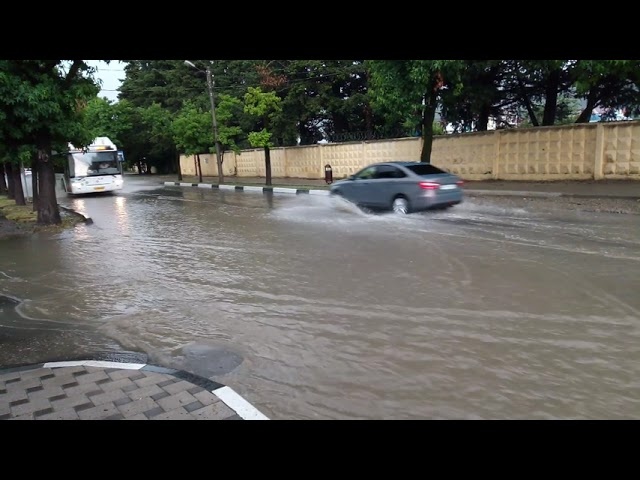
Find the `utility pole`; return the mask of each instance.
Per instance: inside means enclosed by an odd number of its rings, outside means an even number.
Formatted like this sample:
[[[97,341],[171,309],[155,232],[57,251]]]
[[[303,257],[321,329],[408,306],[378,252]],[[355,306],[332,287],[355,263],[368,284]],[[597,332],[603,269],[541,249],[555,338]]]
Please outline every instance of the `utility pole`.
[[[216,153],[216,158],[218,171],[219,183],[220,184],[224,183],[224,177],[222,168],[221,147],[219,140],[218,129],[215,112],[215,102],[214,89],[215,83],[210,68],[206,67],[206,72],[209,95],[211,103],[211,110],[213,127],[213,131]]]

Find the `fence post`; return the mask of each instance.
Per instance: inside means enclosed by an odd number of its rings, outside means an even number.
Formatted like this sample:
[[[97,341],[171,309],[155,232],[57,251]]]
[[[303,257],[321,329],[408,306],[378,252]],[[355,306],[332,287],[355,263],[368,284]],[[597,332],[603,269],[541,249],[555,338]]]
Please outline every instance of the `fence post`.
[[[500,161],[499,161],[501,141],[503,136],[503,130],[496,130],[495,151],[494,157],[492,165],[492,180],[499,180],[499,167]]]
[[[596,127],[596,146],[594,166],[593,173],[594,180],[600,180],[604,178],[604,146],[605,142],[604,135],[604,130],[605,128],[603,124],[599,123]]]

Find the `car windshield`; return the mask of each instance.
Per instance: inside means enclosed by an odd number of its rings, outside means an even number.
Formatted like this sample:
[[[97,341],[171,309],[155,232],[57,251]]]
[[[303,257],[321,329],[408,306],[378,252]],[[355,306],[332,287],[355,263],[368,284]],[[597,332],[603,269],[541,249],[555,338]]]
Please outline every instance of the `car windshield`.
[[[405,167],[418,175],[423,176],[428,175],[448,173],[430,164],[419,164],[415,165],[410,165]]]

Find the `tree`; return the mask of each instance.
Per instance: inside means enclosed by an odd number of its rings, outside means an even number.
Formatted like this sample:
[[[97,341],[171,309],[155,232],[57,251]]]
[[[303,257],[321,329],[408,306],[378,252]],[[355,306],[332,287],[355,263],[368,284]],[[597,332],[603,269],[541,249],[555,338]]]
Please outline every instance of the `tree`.
[[[223,147],[222,150],[229,149],[239,154],[241,149],[239,145],[243,138],[243,130],[238,120],[244,112],[242,101],[235,97],[223,94],[219,96],[219,103],[216,108],[216,112],[218,124],[218,134],[220,143]]]
[[[206,151],[213,153],[215,150],[212,129],[212,119],[210,113],[198,107],[191,101],[187,101],[172,123],[173,139],[178,150],[183,152],[186,155],[196,155],[198,175],[201,183],[202,181],[202,172],[199,158],[199,154]]]
[[[52,156],[53,147],[64,148],[69,142],[84,146],[91,142],[91,133],[85,127],[83,115],[88,101],[97,95],[99,88],[93,77],[94,70],[82,60],[0,60],[0,101],[2,112],[0,124],[0,137],[5,144],[14,147],[22,146],[28,149],[35,148],[37,153],[33,156],[32,172],[37,176],[37,223],[42,224],[60,224],[61,220],[55,192],[55,174]]]
[[[375,107],[402,119],[407,127],[414,127],[421,132],[423,143],[421,155],[421,161],[430,163],[433,139],[433,124],[443,88],[457,90],[460,86],[460,78],[467,62],[463,61],[441,60],[377,60],[368,62],[369,71],[371,76],[371,92]]]
[[[172,126],[173,120],[173,115],[168,109],[164,108],[158,103],[155,103],[144,109],[139,109],[143,124],[143,128],[148,133],[146,137],[150,145],[147,156],[150,160],[150,165],[156,167],[159,171],[166,172],[176,171],[180,172],[179,157],[179,153],[174,138],[174,134]]]
[[[5,179],[5,171],[4,162],[0,161],[0,195],[7,195],[8,193],[7,185]]]
[[[250,87],[244,97],[245,101],[244,111],[258,118],[258,126],[259,130],[255,130],[249,133],[248,137],[250,144],[254,147],[260,147],[264,149],[265,157],[266,185],[272,185],[270,150],[273,146],[272,141],[272,134],[270,128],[274,121],[282,111],[281,100],[275,92],[264,92],[259,88]]]
[[[585,105],[575,123],[588,123],[594,109],[600,107],[613,109],[628,108],[631,112],[640,113],[640,61],[636,60],[579,60],[572,63],[569,69],[569,75],[573,81],[576,97],[585,100]]]

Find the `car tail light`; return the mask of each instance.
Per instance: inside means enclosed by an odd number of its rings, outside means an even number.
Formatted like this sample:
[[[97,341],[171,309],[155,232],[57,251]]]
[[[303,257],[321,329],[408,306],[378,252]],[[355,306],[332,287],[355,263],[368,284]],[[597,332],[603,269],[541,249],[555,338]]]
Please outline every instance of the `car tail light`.
[[[436,182],[432,182],[422,181],[423,182],[419,182],[419,186],[421,189],[430,190],[435,190],[439,188],[440,184]]]
[[[456,183],[458,187],[462,187],[464,185],[464,181],[462,180],[457,181]]]

